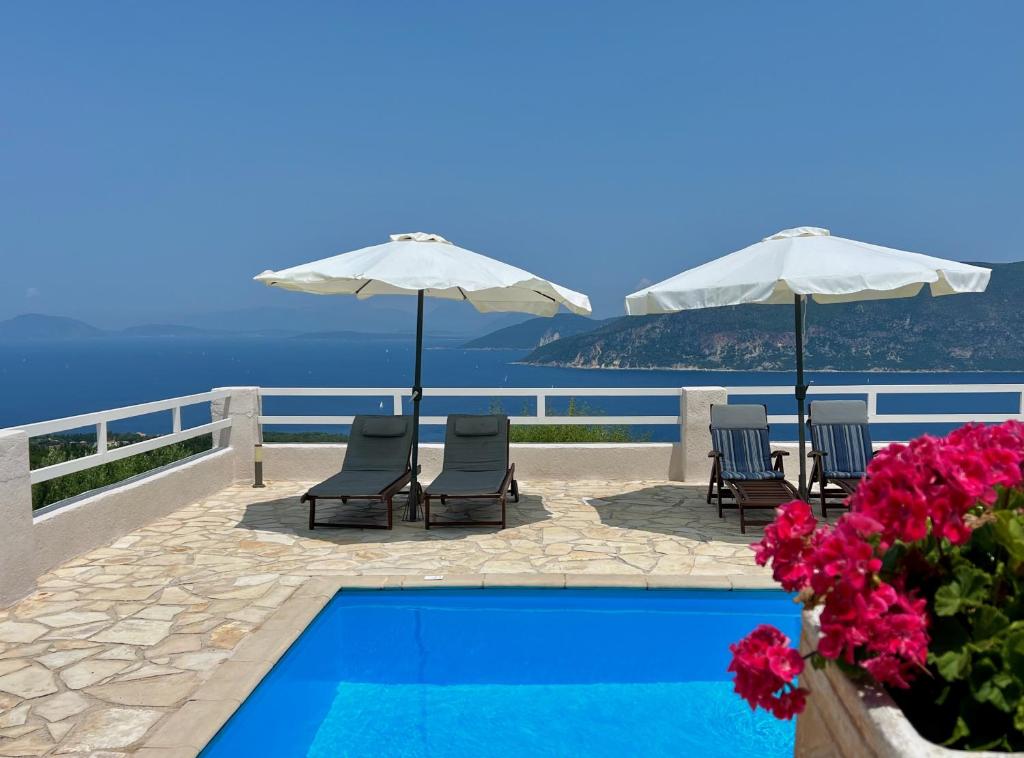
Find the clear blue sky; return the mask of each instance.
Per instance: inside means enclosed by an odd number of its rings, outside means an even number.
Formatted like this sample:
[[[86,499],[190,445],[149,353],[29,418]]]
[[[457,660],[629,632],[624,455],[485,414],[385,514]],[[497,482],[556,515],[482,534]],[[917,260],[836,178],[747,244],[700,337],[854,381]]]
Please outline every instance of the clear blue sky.
[[[296,304],[303,296],[264,289],[249,280],[253,274],[378,242],[394,231],[428,230],[590,294],[602,316],[621,312],[622,295],[790,225],[819,225],[846,236],[958,259],[1003,261],[1024,259],[1018,224],[1024,212],[1024,2],[533,2],[241,3],[23,2],[0,4],[0,318],[31,310],[126,324],[203,311]]]

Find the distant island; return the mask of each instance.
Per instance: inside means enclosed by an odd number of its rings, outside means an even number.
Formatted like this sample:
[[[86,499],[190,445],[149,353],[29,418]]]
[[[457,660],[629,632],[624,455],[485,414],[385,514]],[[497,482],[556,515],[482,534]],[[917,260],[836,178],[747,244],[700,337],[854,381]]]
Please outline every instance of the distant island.
[[[89,339],[134,338],[254,337],[285,337],[299,339],[351,340],[372,338],[393,340],[414,339],[414,332],[379,333],[348,331],[303,332],[287,329],[219,330],[172,324],[146,324],[115,330],[104,330],[77,319],[43,314],[23,314],[0,322],[0,342],[41,342]]]
[[[982,264],[994,270],[986,293],[932,297],[926,289],[916,298],[808,306],[806,356],[809,369],[845,371],[976,371],[1024,370],[1024,263]],[[651,368],[725,370],[789,370],[793,368],[794,328],[791,308],[781,306],[745,305],[646,317],[622,317],[597,323],[595,328],[534,345],[522,362],[535,365],[586,368]],[[508,328],[473,341],[474,347],[506,346]],[[535,319],[513,328],[521,333],[539,334],[545,319]]]

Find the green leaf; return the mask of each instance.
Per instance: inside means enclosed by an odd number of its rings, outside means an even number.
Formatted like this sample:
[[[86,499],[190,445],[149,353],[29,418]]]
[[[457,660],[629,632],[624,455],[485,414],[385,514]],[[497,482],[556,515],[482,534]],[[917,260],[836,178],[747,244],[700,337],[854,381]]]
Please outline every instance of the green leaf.
[[[981,642],[997,635],[1008,627],[1010,622],[1006,615],[993,606],[983,605],[971,616],[972,638],[975,642]]]
[[[992,580],[987,573],[969,564],[964,563],[954,569],[954,579],[937,590],[935,596],[935,613],[940,616],[951,616],[963,610],[979,606],[987,599]]]
[[[1020,732],[1024,733],[1024,699],[1022,699],[1018,702],[1014,718],[1014,727]]]
[[[970,736],[970,729],[966,721],[962,716],[958,716],[951,735],[951,736],[941,744],[946,745],[950,745],[962,739]]]
[[[1018,623],[1014,623],[1013,629],[1007,637],[1003,645],[1002,656],[1006,666],[1011,672],[1019,672],[1021,676],[1024,676],[1024,629],[1019,628]]]
[[[994,528],[999,541],[1016,561],[1024,561],[1024,521],[1017,511],[1004,510],[994,512],[995,517]]]
[[[963,679],[971,670],[971,655],[969,650],[964,648],[959,650],[953,650],[937,655],[929,655],[939,674],[947,681],[953,681]]]

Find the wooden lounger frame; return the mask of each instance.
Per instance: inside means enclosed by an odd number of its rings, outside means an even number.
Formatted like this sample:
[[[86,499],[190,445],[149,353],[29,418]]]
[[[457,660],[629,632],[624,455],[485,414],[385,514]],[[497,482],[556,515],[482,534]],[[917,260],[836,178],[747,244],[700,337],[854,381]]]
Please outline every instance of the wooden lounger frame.
[[[514,502],[519,502],[519,492],[518,483],[514,478],[515,464],[511,463],[503,480],[499,491],[495,493],[463,494],[457,495],[430,495],[428,491],[424,496],[424,514],[425,528],[440,527],[492,526],[498,526],[503,530],[506,526],[506,511],[507,497],[511,493]],[[501,517],[499,521],[474,520],[454,521],[431,521],[430,514],[431,501],[432,497],[439,499],[442,504],[446,504],[450,500],[461,500],[488,499],[497,500],[500,505]]]
[[[411,480],[412,471],[409,467],[405,472],[386,487],[380,492],[373,494],[356,494],[334,497],[324,497],[312,496],[307,493],[302,496],[300,503],[309,501],[309,513],[308,528],[313,531],[315,527],[342,528],[384,529],[390,530],[393,528],[393,499],[396,494],[400,494],[403,489]],[[318,500],[338,500],[345,505],[351,500],[360,501],[381,502],[386,504],[387,524],[381,524],[370,522],[335,522],[315,521],[316,505]]]
[[[510,493],[514,502],[519,503],[519,490],[518,483],[514,478],[515,464],[510,462],[498,492],[473,494],[447,495],[430,495],[428,487],[424,493],[423,501],[424,505],[424,525],[427,530],[434,527],[498,526],[503,530],[506,526],[506,512],[507,498]],[[499,501],[501,514],[500,521],[431,521],[430,515],[431,497],[437,497],[443,505],[449,500],[493,499]],[[506,462],[510,461],[510,429],[511,423],[507,421],[506,438]]]
[[[746,525],[767,525],[772,520],[748,522],[745,510],[773,510],[779,506],[800,497],[798,491],[786,479],[743,480],[723,478],[721,466],[721,452],[713,451],[707,455],[713,462],[707,494],[707,503],[711,505],[713,497],[717,497],[718,516],[722,519],[724,509],[739,509],[741,533],[745,533]],[[773,469],[784,474],[783,457],[790,455],[787,451],[772,451]],[[727,498],[734,502],[724,502]]]
[[[840,478],[826,477],[824,469],[824,458],[827,454],[821,451],[813,450],[807,454],[813,461],[809,482],[809,486],[817,484],[817,494],[820,504],[822,517],[827,518],[829,507],[848,510],[847,498],[852,495],[861,482],[861,478]],[[813,496],[809,492],[809,497]]]

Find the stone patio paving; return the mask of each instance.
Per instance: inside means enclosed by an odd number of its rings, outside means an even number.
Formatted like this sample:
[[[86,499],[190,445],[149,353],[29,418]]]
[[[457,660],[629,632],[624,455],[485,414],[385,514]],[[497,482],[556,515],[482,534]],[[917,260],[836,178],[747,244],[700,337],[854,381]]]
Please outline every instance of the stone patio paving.
[[[741,536],[735,513],[720,521],[698,488],[667,482],[569,482],[522,483],[522,502],[509,504],[508,529],[425,529],[397,520],[394,531],[306,529],[306,511],[297,502],[307,483],[279,482],[260,490],[238,484],[67,563],[39,579],[37,592],[12,607],[0,610],[0,756],[60,755],[105,758],[132,754],[170,713],[177,711],[232,653],[243,638],[259,626],[311,577],[370,574],[415,577],[469,574],[527,574],[767,576],[754,562],[747,544],[758,537],[758,529]],[[329,517],[329,508],[320,507],[317,518]]]

